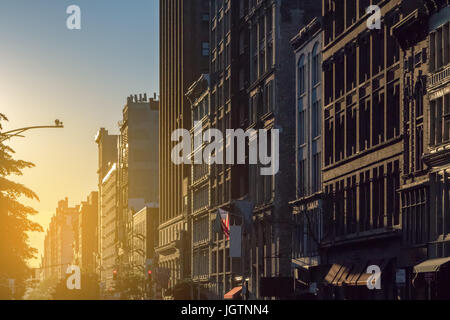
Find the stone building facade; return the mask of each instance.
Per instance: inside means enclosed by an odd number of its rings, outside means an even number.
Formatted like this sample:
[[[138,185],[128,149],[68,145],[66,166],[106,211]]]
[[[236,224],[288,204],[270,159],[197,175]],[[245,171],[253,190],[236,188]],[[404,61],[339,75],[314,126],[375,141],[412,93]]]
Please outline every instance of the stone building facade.
[[[380,7],[381,29],[369,28],[367,22],[372,13],[367,11],[370,1],[343,1],[323,0],[323,13],[323,142],[324,226],[321,250],[322,263],[331,267],[325,274],[325,285],[322,293],[325,298],[345,299],[392,298],[395,293],[395,274],[397,258],[400,252],[401,224],[399,189],[404,168],[403,140],[404,126],[404,116],[401,111],[402,100],[402,66],[399,46],[390,30],[401,18],[400,1],[374,1]],[[368,290],[366,269],[372,265],[378,266],[383,274],[382,290]]]
[[[119,255],[121,272],[131,270],[133,239],[133,214],[140,211],[147,205],[158,206],[159,200],[159,105],[156,95],[148,100],[146,94],[141,94],[127,97],[127,103],[123,110],[123,118],[119,123],[120,132],[118,152],[119,202],[119,225],[118,234],[120,251]]]
[[[293,207],[292,218],[295,225],[292,237],[292,260],[297,294],[303,295],[309,292],[311,284],[315,282],[313,271],[320,265],[320,246],[323,234],[322,169],[322,133],[321,126],[322,104],[322,63],[321,59],[322,43],[321,18],[315,18],[294,37],[291,41],[295,54],[296,82],[296,100],[297,104],[296,129],[296,199],[290,203]]]
[[[210,281],[211,242],[212,236],[210,211],[211,201],[211,166],[204,162],[201,164],[195,164],[191,165],[191,173],[189,189],[188,209],[189,213],[188,225],[191,235],[191,276],[196,286],[197,297],[207,298],[211,296],[210,291],[214,291],[214,285]],[[209,74],[203,74],[197,81],[193,83],[186,94],[191,104],[191,119],[192,127],[190,131],[191,140],[193,143],[191,153],[191,159],[199,158],[203,160],[203,153],[206,143],[203,139],[203,135],[206,130],[210,129],[210,107]],[[204,141],[198,145],[193,141],[200,141]]]
[[[320,3],[315,1],[249,0],[245,20],[249,29],[249,40],[248,45],[250,66],[247,90],[248,98],[248,129],[280,130],[279,157],[279,173],[269,176],[260,175],[261,166],[252,164],[249,168],[249,198],[255,205],[252,233],[244,241],[250,243],[249,262],[249,285],[250,297],[260,298],[274,296],[273,287],[269,284],[261,286],[263,278],[269,281],[275,277],[291,277],[292,230],[290,201],[295,197],[295,127],[296,110],[295,93],[295,56],[289,41],[298,33],[298,29],[310,22],[314,16],[320,16]]]
[[[450,293],[445,284],[449,278],[448,265],[450,254],[447,236],[450,225],[448,166],[450,162],[448,147],[450,140],[450,122],[448,113],[450,112],[449,65],[449,41],[450,9],[448,1],[410,1],[408,5],[415,5],[414,10],[397,24],[393,30],[403,50],[404,97],[403,111],[405,116],[405,147],[404,151],[405,165],[403,177],[404,183],[400,191],[402,203],[403,236],[402,267],[406,275],[406,280],[399,290],[404,299],[445,299]],[[435,271],[426,276],[427,266],[431,266]]]

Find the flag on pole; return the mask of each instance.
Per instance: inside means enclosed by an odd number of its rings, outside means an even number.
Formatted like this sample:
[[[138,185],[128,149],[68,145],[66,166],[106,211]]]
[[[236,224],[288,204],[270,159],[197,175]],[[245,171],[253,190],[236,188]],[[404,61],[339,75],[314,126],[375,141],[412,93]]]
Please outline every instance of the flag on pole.
[[[230,220],[229,218],[230,216],[228,212],[224,210],[220,209],[219,208],[219,212],[221,217],[221,224],[222,230],[225,235],[227,240],[230,240]]]
[[[218,209],[217,214],[216,221],[215,221],[213,230],[215,233],[222,232],[225,234],[227,240],[230,240],[230,216],[228,212],[222,209]]]

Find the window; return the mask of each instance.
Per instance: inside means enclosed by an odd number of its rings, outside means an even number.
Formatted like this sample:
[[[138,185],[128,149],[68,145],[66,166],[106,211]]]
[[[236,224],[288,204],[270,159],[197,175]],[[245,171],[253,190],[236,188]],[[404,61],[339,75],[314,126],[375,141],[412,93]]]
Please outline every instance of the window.
[[[356,22],[356,0],[347,0],[346,5],[346,26],[347,28],[351,26],[352,24]]]
[[[346,136],[347,136],[346,156],[349,157],[355,154],[356,152],[357,143],[356,138],[357,137],[356,132],[357,127],[356,125],[357,113],[356,106],[355,106],[346,109],[347,132]]]
[[[350,44],[346,49],[346,77],[347,93],[356,87],[356,73],[357,69],[356,64],[356,48],[354,44]]]
[[[446,22],[446,24],[436,29],[430,36],[430,72],[438,71],[442,67],[446,65],[450,62],[450,24]]]
[[[313,157],[312,164],[313,168],[312,169],[312,180],[313,178],[312,185],[312,191],[315,193],[320,191],[321,189],[321,153],[316,153]]]
[[[330,59],[324,63],[324,81],[325,101],[325,105],[327,105],[332,102],[333,96],[333,82],[334,78],[333,73],[333,63]]]
[[[450,141],[450,93],[445,96],[431,101],[430,110],[430,145],[438,145],[442,143]]]
[[[298,132],[298,145],[300,146],[305,144],[306,142],[306,111],[304,110],[300,110],[299,113]]]
[[[239,41],[239,52],[241,55],[245,53],[245,35],[243,32],[240,34]]]
[[[250,97],[250,106],[249,111],[250,123],[254,123],[257,121],[258,113],[258,93],[255,93],[254,95]]]
[[[302,55],[299,60],[298,63],[298,93],[299,95],[303,95],[305,92],[305,57],[306,56]]]
[[[202,42],[202,55],[205,56],[209,56],[210,46],[209,47],[209,42]]]
[[[267,113],[272,111],[273,109],[273,102],[274,96],[273,92],[274,88],[273,85],[273,81],[271,81],[267,83],[265,87],[265,91],[264,98],[265,96],[264,107],[264,113]]]
[[[298,190],[299,196],[305,196],[307,191],[307,164],[306,160],[304,160],[300,158],[299,164],[298,175]],[[299,156],[299,157],[303,157],[303,151],[300,151]]]
[[[320,101],[316,100],[313,99],[312,112],[312,137],[313,139],[321,135],[321,106]]]
[[[387,140],[391,139],[400,135],[400,85],[398,81],[397,82],[389,84],[387,90],[387,111],[389,115],[387,118]]]
[[[422,188],[403,193],[402,198],[402,209],[404,237],[408,244],[420,244],[426,242],[429,224],[429,218],[427,213],[428,209],[428,193],[427,189]]]
[[[209,22],[209,14],[205,13],[206,14],[202,14],[201,18],[203,22]]]
[[[320,54],[319,45],[320,44],[316,43],[313,50],[312,57],[313,55],[312,62],[312,80],[313,86],[314,86],[320,82],[320,71],[321,73],[320,66]]]

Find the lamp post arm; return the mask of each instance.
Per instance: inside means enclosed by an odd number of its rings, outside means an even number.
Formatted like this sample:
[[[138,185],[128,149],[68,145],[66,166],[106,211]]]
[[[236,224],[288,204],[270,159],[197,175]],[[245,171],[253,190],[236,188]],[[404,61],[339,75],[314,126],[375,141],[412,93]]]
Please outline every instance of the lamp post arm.
[[[13,137],[23,137],[21,134],[25,132],[30,130],[41,129],[57,129],[64,128],[63,124],[60,122],[56,122],[57,124],[53,126],[34,126],[21,128],[12,130],[5,132],[0,132],[0,142],[2,142],[9,139]]]

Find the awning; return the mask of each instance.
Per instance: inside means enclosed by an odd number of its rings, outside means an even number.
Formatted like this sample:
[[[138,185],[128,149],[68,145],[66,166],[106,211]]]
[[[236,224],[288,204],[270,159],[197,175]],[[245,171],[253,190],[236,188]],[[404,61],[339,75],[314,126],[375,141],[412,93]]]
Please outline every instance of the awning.
[[[357,282],[363,272],[364,273],[367,269],[367,263],[365,264],[359,264],[354,267],[351,274],[347,277],[346,285],[355,286],[357,285]]]
[[[234,288],[226,294],[224,295],[224,299],[229,300],[235,300],[242,291],[242,286],[238,287],[236,287]]]
[[[389,259],[383,259],[385,260],[374,261],[373,263],[371,262],[366,264],[366,268],[365,269],[361,274],[356,283],[357,286],[367,286],[369,278],[373,275],[371,274],[366,273],[367,269],[370,265],[375,265],[380,267],[380,270],[382,274],[386,268],[391,260]]]
[[[444,258],[434,259],[428,260],[414,267],[414,272],[417,273],[427,273],[438,272],[441,268],[443,266],[450,262],[450,257],[446,257],[448,258]]]
[[[332,284],[336,286],[342,286],[343,284],[346,280],[349,274],[353,268],[353,265],[351,264],[344,264],[339,272],[335,278]]]
[[[325,278],[325,282],[332,284],[338,274],[343,266],[342,264],[333,264]]]

